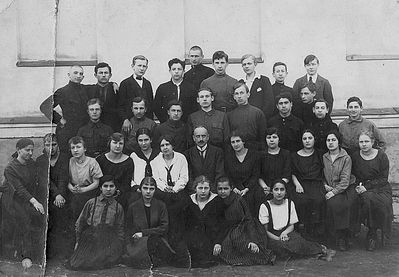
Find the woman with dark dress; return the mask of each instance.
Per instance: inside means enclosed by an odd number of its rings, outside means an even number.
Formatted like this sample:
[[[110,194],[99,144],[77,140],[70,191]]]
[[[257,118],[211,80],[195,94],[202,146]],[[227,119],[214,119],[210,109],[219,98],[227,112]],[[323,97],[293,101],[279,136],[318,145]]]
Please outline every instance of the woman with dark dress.
[[[45,224],[45,209],[42,204],[37,200],[43,198],[39,194],[40,190],[37,175],[37,166],[34,160],[32,159],[34,144],[32,140],[25,138],[21,138],[16,145],[16,152],[12,156],[12,160],[9,162],[4,171],[4,182],[0,188],[0,190],[3,194],[1,201],[2,207],[1,246],[3,254],[6,258],[13,258],[15,251],[18,257],[22,257],[22,264],[25,269],[32,265],[32,260],[41,264],[45,237],[44,238]]]
[[[87,201],[76,223],[76,243],[74,252],[69,261],[68,267],[75,270],[86,270],[108,268],[117,264],[123,252],[124,230],[124,212],[122,206],[115,200],[116,186],[112,175],[106,175],[100,178],[100,185],[101,195]]]
[[[351,172],[352,162],[350,157],[345,150],[341,148],[342,136],[338,130],[334,129],[326,133],[326,145],[329,151],[323,155],[324,173],[324,186],[326,190],[325,198],[326,200],[326,231],[330,238],[334,238],[339,250],[346,251],[348,244],[350,224],[350,209],[355,198],[356,194],[354,190],[354,186],[350,186],[351,182]]]
[[[118,195],[116,199],[122,206],[126,212],[130,203],[130,199],[132,196],[132,190],[131,183],[133,175],[134,169],[134,165],[132,160],[128,155],[123,154],[123,150],[125,138],[121,133],[113,133],[109,139],[108,146],[109,144],[109,152],[100,155],[96,159],[101,168],[104,175],[110,175],[114,176],[116,186]]]
[[[231,147],[230,151],[226,151],[225,162],[225,172],[230,179],[233,188],[233,192],[239,195],[245,199],[249,205],[250,213],[256,218],[258,214],[258,208],[263,199],[264,194],[261,187],[258,183],[260,169],[259,162],[259,155],[257,151],[245,147],[245,143],[242,135],[235,131],[233,131],[230,138]]]
[[[226,221],[225,228],[226,226],[225,235],[221,247],[220,258],[229,265],[257,265],[274,264],[275,256],[271,251],[267,249],[267,238],[265,230],[259,223],[258,221],[253,219],[246,202],[242,197],[232,192],[232,188],[229,179],[226,177],[222,177],[217,180],[217,189],[218,195],[223,201],[225,205],[224,213]]]
[[[261,154],[261,160],[260,175],[258,181],[260,186],[262,187],[267,199],[272,199],[271,188],[272,182],[277,179],[283,179],[287,184],[291,179],[291,169],[290,152],[285,149],[281,149],[279,146],[279,132],[277,128],[271,127],[266,130],[266,138],[267,148],[266,152]]]
[[[388,182],[389,168],[389,161],[387,156],[382,150],[378,150],[372,147],[375,141],[372,133],[368,132],[361,132],[359,139],[359,143],[360,151],[353,153],[352,160],[353,163],[352,172],[355,176],[357,185],[355,189],[360,199],[360,219],[368,229],[367,240],[367,250],[372,251],[376,249],[377,233],[377,229],[382,230],[382,244],[384,244],[384,239],[390,238],[393,217],[392,198],[392,191],[390,183]]]
[[[303,148],[297,152],[291,153],[292,180],[294,185],[291,189],[290,195],[297,208],[299,220],[299,229],[304,229],[305,233],[316,239],[321,239],[324,231],[323,220],[324,222],[325,204],[325,189],[323,183],[323,164],[322,159],[318,151],[314,148],[315,138],[313,131],[307,129],[302,132],[302,138]]]
[[[223,240],[224,232],[222,227],[224,223],[224,205],[217,195],[210,191],[210,182],[207,177],[200,175],[193,182],[194,194],[190,195],[189,203],[185,209],[185,238],[191,257],[191,267],[210,267],[217,264],[215,256],[219,255],[221,252],[221,245]]]

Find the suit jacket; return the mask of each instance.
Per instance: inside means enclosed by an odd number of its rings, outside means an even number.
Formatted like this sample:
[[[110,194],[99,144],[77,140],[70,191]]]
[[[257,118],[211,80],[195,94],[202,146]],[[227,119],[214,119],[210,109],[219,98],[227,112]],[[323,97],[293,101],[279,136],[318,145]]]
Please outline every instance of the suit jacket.
[[[129,119],[134,116],[131,109],[132,107],[132,101],[134,98],[139,96],[145,99],[147,103],[146,108],[147,106],[146,117],[153,119],[153,90],[151,84],[148,80],[143,77],[143,86],[141,87],[134,78],[134,76],[132,75],[121,82],[119,90],[118,101],[119,110],[119,114],[123,122],[125,119]]]
[[[250,104],[262,110],[267,120],[273,116],[275,107],[275,103],[274,98],[272,87],[270,81],[268,77],[261,75],[261,78],[255,78],[251,87],[250,96],[248,100],[249,104]]]
[[[168,229],[169,222],[168,218],[168,214],[166,206],[163,202],[154,198],[151,200],[150,215],[150,222],[147,222],[147,218],[145,212],[144,203],[142,197],[140,199],[134,202],[129,206],[125,222],[126,222],[127,234],[129,239],[135,232],[142,232],[143,236],[156,235],[162,236],[166,236]]]
[[[205,160],[201,157],[198,150],[196,146],[192,147],[185,152],[185,154],[189,167],[189,180],[193,180],[200,175],[204,175],[209,178],[212,183],[214,183],[220,177],[224,175],[224,166],[223,151],[221,148],[211,145],[208,142],[207,151],[206,149]]]
[[[316,89],[316,94],[315,98],[318,99],[323,99],[327,101],[329,105],[329,114],[330,114],[333,108],[333,103],[334,101],[332,92],[332,88],[328,80],[317,74],[317,78],[315,83]],[[300,103],[301,103],[300,94],[300,87],[307,83],[307,75],[304,76],[296,80],[293,87],[293,97],[294,107]]]

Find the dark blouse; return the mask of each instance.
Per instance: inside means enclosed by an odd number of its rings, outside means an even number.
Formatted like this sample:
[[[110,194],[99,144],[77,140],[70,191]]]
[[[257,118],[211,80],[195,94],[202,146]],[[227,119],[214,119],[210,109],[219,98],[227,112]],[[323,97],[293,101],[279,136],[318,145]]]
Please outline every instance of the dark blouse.
[[[257,151],[249,149],[242,163],[237,158],[234,151],[232,150],[227,151],[225,159],[225,172],[231,180],[233,187],[241,190],[247,188],[251,189],[257,185],[260,171],[259,160],[259,155]]]
[[[357,180],[357,183],[362,182],[365,187],[368,191],[381,192],[386,192],[391,193],[391,187],[388,181],[389,169],[389,161],[387,155],[382,151],[378,149],[378,154],[374,159],[370,160],[364,160],[360,155],[359,151],[354,152],[352,156],[352,172],[355,176]]]
[[[306,157],[300,156],[297,152],[291,153],[291,160],[292,174],[296,176],[299,181],[321,181],[323,176],[323,163],[319,152],[315,149],[312,155]]]
[[[289,180],[291,179],[291,166],[290,153],[288,150],[280,148],[279,153],[274,155],[267,152],[262,152],[261,156],[261,160],[260,177],[265,181],[268,186],[271,186],[273,181],[277,179],[285,178]]]

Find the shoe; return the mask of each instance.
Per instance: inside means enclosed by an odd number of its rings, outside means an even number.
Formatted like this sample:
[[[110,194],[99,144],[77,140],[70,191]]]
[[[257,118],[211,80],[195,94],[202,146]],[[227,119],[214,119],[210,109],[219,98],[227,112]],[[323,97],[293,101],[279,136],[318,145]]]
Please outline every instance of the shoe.
[[[347,251],[346,241],[345,240],[341,238],[342,239],[338,239],[337,246],[338,244],[338,249],[341,251]]]
[[[271,266],[272,265],[275,265],[276,261],[276,257],[277,258],[275,254],[272,254],[272,255],[269,262]]]
[[[367,251],[374,251],[376,247],[376,240],[371,238],[368,240],[367,249],[366,247]]]
[[[331,249],[328,249],[326,246],[322,245],[321,244],[322,248],[322,256],[321,254],[320,259],[325,260],[329,262],[331,262],[333,257],[336,255],[336,251]]]

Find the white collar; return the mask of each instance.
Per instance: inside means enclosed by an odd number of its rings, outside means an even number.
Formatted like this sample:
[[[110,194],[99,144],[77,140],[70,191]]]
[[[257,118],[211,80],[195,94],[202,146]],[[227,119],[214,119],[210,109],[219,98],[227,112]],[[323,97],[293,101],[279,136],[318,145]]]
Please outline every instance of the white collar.
[[[246,81],[244,82],[253,82],[256,78],[260,79],[261,77],[261,75],[255,71],[254,79],[252,81],[248,81],[247,79],[247,75],[245,75],[243,79]]]
[[[309,78],[312,77],[312,82],[315,83],[316,83],[318,75],[317,73],[315,74],[312,76],[311,77],[308,73],[306,76],[307,76],[307,81],[309,81]]]
[[[195,193],[191,195],[190,196],[190,197],[193,203],[197,205],[198,207],[199,205],[199,204],[196,198],[196,193]],[[205,201],[205,205],[215,198],[217,195],[217,194],[210,192],[210,196],[206,202]]]

